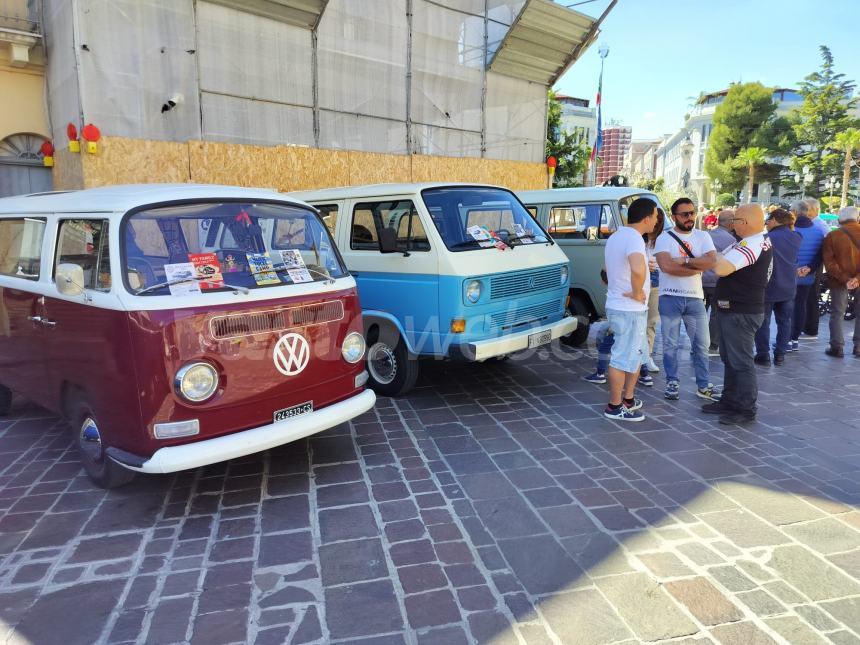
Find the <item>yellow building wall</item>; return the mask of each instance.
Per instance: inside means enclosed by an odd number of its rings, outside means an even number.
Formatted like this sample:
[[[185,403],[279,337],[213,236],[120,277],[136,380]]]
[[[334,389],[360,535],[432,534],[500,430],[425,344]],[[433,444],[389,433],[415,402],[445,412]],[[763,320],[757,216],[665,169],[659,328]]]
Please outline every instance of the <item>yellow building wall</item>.
[[[273,188],[282,191],[304,190],[336,186],[391,182],[456,181],[498,184],[517,190],[545,188],[547,182],[546,167],[542,163],[413,155],[396,155],[292,146],[261,146],[202,141],[180,142],[153,141],[104,136],[99,142],[97,154],[73,154],[66,150],[58,151],[54,175],[54,189],[86,188],[113,184],[190,182]]]
[[[33,133],[49,138],[44,95],[44,77],[40,70],[24,69],[16,69],[0,64],[0,135],[0,140],[14,134],[23,133]]]

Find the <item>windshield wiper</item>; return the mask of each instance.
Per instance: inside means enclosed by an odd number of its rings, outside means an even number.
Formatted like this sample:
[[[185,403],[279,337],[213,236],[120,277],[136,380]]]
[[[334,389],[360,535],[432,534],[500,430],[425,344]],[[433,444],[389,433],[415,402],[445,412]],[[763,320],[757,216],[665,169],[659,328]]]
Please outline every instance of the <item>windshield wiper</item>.
[[[284,271],[304,269],[313,274],[325,279],[325,284],[334,284],[335,280],[332,276],[309,268],[307,266],[301,267],[294,267],[283,264],[273,264],[271,268],[275,271]]]
[[[524,239],[536,239],[537,236],[534,234],[525,234],[525,235],[509,237],[507,239],[508,244],[515,241],[520,241]]]
[[[465,240],[461,242],[456,243],[448,247],[450,251],[451,250],[465,247],[471,245],[478,245],[480,244],[479,240],[472,239],[470,240]],[[480,246],[480,248],[492,248],[492,245],[488,246]],[[492,240],[480,240],[483,241],[492,242]]]
[[[188,278],[183,278],[166,281],[142,288],[134,291],[134,295],[141,295],[148,292],[163,288],[190,282],[212,281],[212,278],[206,277],[190,277]],[[242,286],[230,285],[224,282],[223,287],[231,290],[237,293],[247,294],[251,291],[247,288]]]

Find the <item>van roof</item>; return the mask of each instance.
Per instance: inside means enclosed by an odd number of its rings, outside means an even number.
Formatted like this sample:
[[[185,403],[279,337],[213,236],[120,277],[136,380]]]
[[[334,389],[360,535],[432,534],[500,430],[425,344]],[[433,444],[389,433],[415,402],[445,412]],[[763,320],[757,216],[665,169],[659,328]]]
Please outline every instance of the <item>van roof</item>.
[[[552,203],[560,201],[579,201],[604,200],[609,199],[616,200],[633,195],[644,194],[653,195],[652,191],[643,188],[629,187],[578,187],[574,188],[562,188],[526,191],[516,191],[517,196],[525,203],[529,204],[546,203]]]
[[[126,212],[130,209],[149,204],[169,201],[207,198],[275,199],[301,204],[298,200],[271,189],[245,188],[233,186],[198,184],[137,184],[108,186],[74,191],[59,191],[9,197],[0,199],[0,214],[50,213],[54,212],[71,213],[79,212],[100,213]]]
[[[346,186],[315,190],[290,192],[290,196],[306,201],[333,200],[351,198],[366,198],[406,194],[413,194],[429,188],[466,186],[475,187],[501,188],[498,186],[489,184],[466,182],[419,182],[417,183],[387,183]]]

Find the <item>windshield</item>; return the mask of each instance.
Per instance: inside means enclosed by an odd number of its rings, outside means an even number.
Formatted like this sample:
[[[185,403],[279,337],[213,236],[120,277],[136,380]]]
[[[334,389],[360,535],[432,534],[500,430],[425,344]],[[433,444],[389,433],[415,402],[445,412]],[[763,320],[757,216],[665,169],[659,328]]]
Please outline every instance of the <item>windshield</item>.
[[[665,215],[666,212],[656,195],[649,193],[642,193],[640,194],[635,194],[620,198],[618,204],[623,224],[626,225],[627,221],[627,209],[632,203],[634,201],[639,198],[647,198],[655,202],[658,208],[662,209]]]
[[[326,228],[312,211],[301,207],[272,203],[207,202],[153,208],[136,212],[125,220],[122,236],[128,290],[141,295],[172,295],[254,289],[300,283],[324,281],[345,276],[346,271]]]
[[[449,250],[457,252],[496,247],[502,249],[528,244],[549,242],[547,235],[512,193],[502,189],[478,187],[448,187],[422,190],[423,200],[439,233]]]

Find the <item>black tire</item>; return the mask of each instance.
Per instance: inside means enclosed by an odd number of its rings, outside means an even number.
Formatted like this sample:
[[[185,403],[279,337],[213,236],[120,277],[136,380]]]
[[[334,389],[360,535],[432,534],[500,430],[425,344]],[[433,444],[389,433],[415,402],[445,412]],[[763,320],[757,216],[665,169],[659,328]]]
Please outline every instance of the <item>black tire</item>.
[[[402,395],[412,389],[418,377],[419,367],[417,359],[410,358],[408,350],[402,339],[397,338],[396,344],[393,348],[387,343],[394,342],[384,338],[379,338],[368,347],[367,356],[367,365],[369,377],[368,384],[377,394],[390,397]]]
[[[136,473],[121,466],[110,459],[104,452],[107,447],[104,429],[99,427],[98,422],[90,407],[82,397],[73,402],[69,417],[72,427],[73,436],[77,447],[82,464],[88,476],[97,486],[107,489],[115,488],[126,484],[133,480]],[[85,427],[91,428],[94,424],[100,441],[87,441],[83,439]]]
[[[590,324],[582,325],[580,319],[580,323],[572,333],[560,339],[563,344],[573,347],[579,347],[586,343],[589,332]],[[580,296],[572,296],[570,300],[569,309],[571,315],[580,317],[590,321],[591,317],[591,310],[586,301]]]
[[[9,414],[11,408],[12,398],[12,393],[10,389],[0,384],[0,416],[5,416]]]

